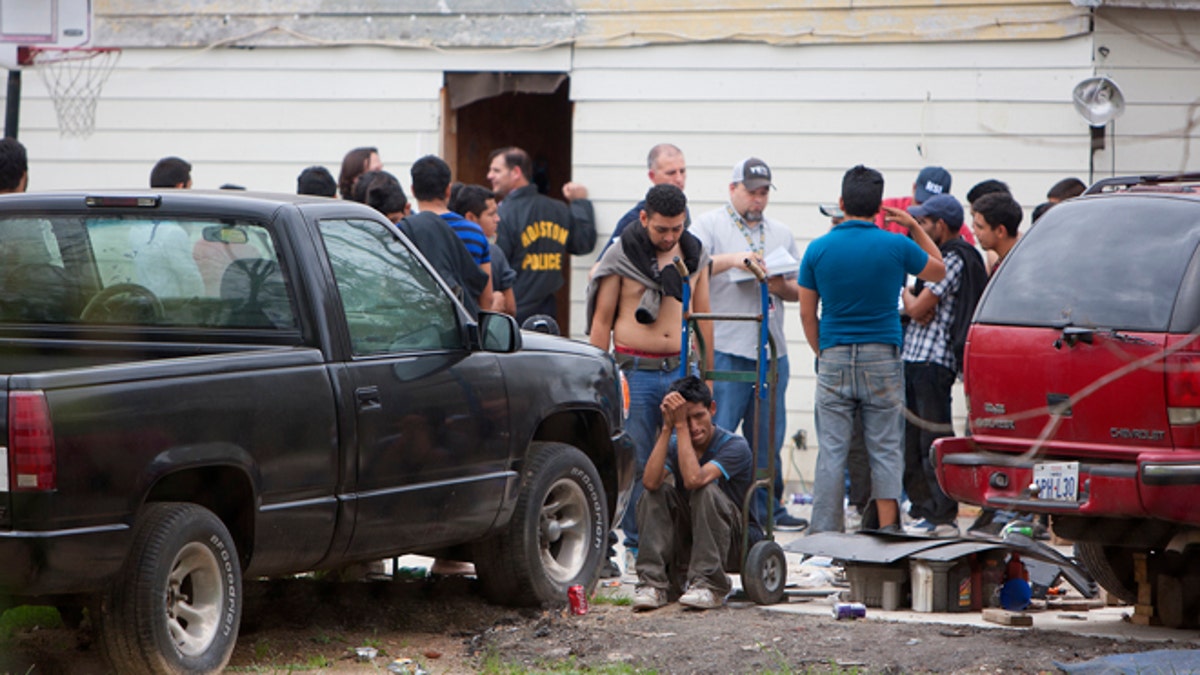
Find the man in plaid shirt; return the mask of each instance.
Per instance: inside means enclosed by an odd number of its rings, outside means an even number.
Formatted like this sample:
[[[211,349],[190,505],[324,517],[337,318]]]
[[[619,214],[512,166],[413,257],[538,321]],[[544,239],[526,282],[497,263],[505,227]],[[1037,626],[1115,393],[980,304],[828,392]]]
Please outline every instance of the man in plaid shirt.
[[[960,237],[964,211],[957,199],[949,195],[936,195],[920,205],[909,207],[908,212],[929,235],[941,252],[946,272],[942,281],[933,284],[917,283],[903,292],[904,311],[910,318],[905,333],[901,357],[904,363],[906,403],[908,410],[905,432],[905,465],[903,483],[912,505],[908,514],[919,521],[909,529],[915,533],[941,537],[959,536],[957,521],[958,505],[940,489],[930,455],[931,444],[937,438],[954,435],[951,407],[951,390],[961,366],[961,343],[967,322],[957,321],[964,314],[968,322],[986,282],[986,273],[980,253]]]

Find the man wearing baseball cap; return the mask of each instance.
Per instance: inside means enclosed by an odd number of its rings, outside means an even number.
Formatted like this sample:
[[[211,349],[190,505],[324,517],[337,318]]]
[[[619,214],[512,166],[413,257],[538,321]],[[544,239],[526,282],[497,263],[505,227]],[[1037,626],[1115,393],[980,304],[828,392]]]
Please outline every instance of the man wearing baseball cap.
[[[951,173],[941,166],[925,166],[918,174],[912,186],[912,192],[911,196],[884,199],[882,206],[905,210],[912,206],[922,204],[932,197],[939,195],[950,195],[952,180]],[[907,235],[907,230],[902,226],[894,222],[885,221],[885,214],[882,210],[876,217],[876,224],[883,229],[900,234]],[[959,233],[970,243],[974,245],[975,241],[970,226],[962,227]]]
[[[798,262],[800,256],[793,235],[787,226],[764,215],[773,186],[771,168],[761,159],[751,156],[733,166],[727,204],[695,218],[691,230],[702,242],[712,259],[710,302],[713,313],[759,313],[761,304],[760,289],[753,277],[745,273],[744,259],[753,258],[765,267],[764,259],[790,257]],[[767,269],[769,297],[768,324],[777,349],[777,384],[774,392],[775,426],[771,429],[769,409],[760,410],[758,429],[754,425],[756,401],[753,382],[713,382],[714,399],[720,401],[714,420],[718,426],[733,431],[741,425],[741,433],[753,447],[759,447],[759,468],[766,468],[768,457],[773,457],[775,469],[775,496],[780,497],[783,489],[781,452],[786,426],[786,392],[789,376],[782,302],[796,302],[800,292],[796,280],[797,264],[793,263],[781,269]],[[721,371],[755,371],[757,367],[759,326],[749,321],[719,321],[714,323],[714,369]],[[755,496],[754,513],[757,521],[765,527],[770,517],[778,529],[802,530],[808,522],[792,516],[778,502],[768,508],[765,490],[759,490]]]
[[[904,486],[911,502],[910,515],[919,521],[910,528],[916,533],[942,537],[959,536],[957,522],[958,504],[947,496],[939,486],[929,452],[934,439],[952,435],[951,389],[961,369],[967,328],[988,277],[979,252],[959,236],[964,220],[963,208],[956,198],[948,194],[937,194],[907,209],[908,220],[900,213],[897,222],[915,219],[939,249],[945,266],[945,276],[940,282],[928,284],[920,279],[903,293],[904,312],[911,318],[906,327],[901,357],[904,364],[906,406],[912,415],[906,416]]]

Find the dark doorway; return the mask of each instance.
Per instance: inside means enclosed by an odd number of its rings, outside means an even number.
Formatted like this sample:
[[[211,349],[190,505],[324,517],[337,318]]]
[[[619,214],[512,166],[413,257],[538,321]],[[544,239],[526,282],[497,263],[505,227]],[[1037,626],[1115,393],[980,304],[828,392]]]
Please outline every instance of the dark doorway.
[[[490,153],[497,148],[515,146],[525,149],[533,160],[532,180],[543,193],[562,200],[562,186],[571,179],[572,155],[572,105],[569,99],[569,82],[564,74],[485,74],[509,83],[508,89],[519,89],[486,97],[455,108],[452,101],[456,98],[451,91],[454,77],[480,74],[447,74],[447,91],[443,97],[443,147],[446,160],[451,164],[456,180],[488,186],[487,173]],[[564,284],[557,294],[558,321],[564,333],[570,332],[570,280],[569,263],[564,269]],[[533,93],[527,90],[548,89],[554,87],[549,93]]]

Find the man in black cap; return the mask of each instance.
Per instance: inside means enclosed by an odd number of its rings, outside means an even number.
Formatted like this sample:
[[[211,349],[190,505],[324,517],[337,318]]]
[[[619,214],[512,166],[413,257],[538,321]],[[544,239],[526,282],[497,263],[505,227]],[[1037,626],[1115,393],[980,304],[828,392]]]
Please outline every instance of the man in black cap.
[[[909,515],[918,520],[912,527],[914,533],[942,537],[959,536],[957,521],[958,504],[947,496],[939,486],[929,452],[934,439],[953,435],[951,400],[952,387],[961,368],[967,328],[988,277],[979,252],[958,235],[964,223],[963,207],[952,195],[936,195],[919,205],[908,207],[907,215],[897,212],[896,221],[904,224],[915,219],[939,249],[945,268],[945,277],[937,283],[926,283],[919,279],[913,287],[905,289],[902,295],[905,312],[911,319],[906,326],[901,357],[904,363],[905,401],[910,415],[906,416],[904,486],[911,503]]]

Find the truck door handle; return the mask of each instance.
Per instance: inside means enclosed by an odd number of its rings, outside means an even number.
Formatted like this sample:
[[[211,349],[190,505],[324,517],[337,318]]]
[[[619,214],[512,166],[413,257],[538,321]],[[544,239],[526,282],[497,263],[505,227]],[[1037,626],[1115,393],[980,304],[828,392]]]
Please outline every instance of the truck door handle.
[[[362,411],[378,409],[382,407],[382,403],[378,387],[374,386],[356,388],[355,393],[359,409]]]

